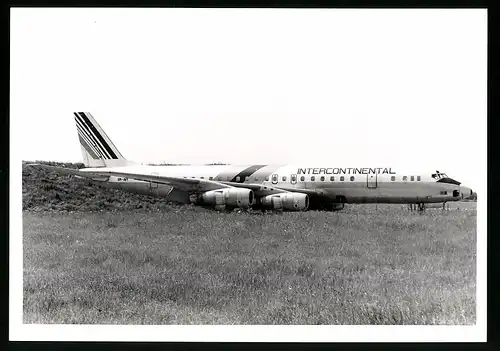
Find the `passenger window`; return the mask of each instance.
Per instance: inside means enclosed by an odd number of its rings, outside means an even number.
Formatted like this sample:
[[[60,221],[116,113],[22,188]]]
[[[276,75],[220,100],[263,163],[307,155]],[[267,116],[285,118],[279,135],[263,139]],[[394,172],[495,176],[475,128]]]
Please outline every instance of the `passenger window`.
[[[411,176],[410,180],[411,178],[411,181],[414,181],[414,176]]]
[[[294,183],[292,184],[296,183],[297,179],[297,177],[294,173],[292,176],[291,174],[291,183]]]
[[[407,176],[403,176],[403,181],[407,181],[408,176],[407,178]]]
[[[421,176],[417,176],[417,181],[421,181]]]
[[[204,179],[203,175],[201,178],[202,179]]]
[[[344,181],[345,177],[343,176],[341,176],[340,179],[340,181]]]
[[[330,176],[330,181],[334,181],[334,176]]]
[[[447,195],[447,191],[440,191],[440,195]]]
[[[275,184],[278,182],[278,176],[277,174],[273,174],[271,180],[272,178],[272,183]]]
[[[325,177],[323,176],[321,176],[320,179],[322,181],[324,181]]]
[[[311,181],[315,181],[315,176],[311,176]]]
[[[236,182],[239,182],[240,181],[240,177],[238,175],[236,178]]]
[[[213,177],[209,177],[209,180],[213,180]]]
[[[269,176],[266,176],[265,179],[265,181],[269,181]]]
[[[282,179],[283,182],[285,182],[287,177],[285,176],[283,176]]]
[[[221,181],[222,179],[221,175],[220,177],[219,175],[218,180]]]
[[[352,175],[350,178],[351,181],[354,181],[355,179],[354,175],[353,177]]]
[[[255,181],[258,181],[259,180],[258,177],[255,177]]]
[[[395,176],[391,176],[391,181],[395,181],[396,177]]]
[[[302,175],[300,178],[300,181],[304,181],[305,179],[304,175],[303,177]]]

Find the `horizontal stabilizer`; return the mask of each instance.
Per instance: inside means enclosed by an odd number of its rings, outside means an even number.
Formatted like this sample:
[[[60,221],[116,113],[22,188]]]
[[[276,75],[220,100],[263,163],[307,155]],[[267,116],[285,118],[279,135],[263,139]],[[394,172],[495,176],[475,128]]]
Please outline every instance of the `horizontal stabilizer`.
[[[42,164],[38,164],[24,164],[27,166],[41,168],[57,172],[57,173],[67,175],[72,175],[76,176],[80,178],[88,178],[94,180],[105,181],[109,179],[109,176],[103,176],[102,174],[89,172],[82,172],[76,169],[67,168],[55,166],[46,165]]]

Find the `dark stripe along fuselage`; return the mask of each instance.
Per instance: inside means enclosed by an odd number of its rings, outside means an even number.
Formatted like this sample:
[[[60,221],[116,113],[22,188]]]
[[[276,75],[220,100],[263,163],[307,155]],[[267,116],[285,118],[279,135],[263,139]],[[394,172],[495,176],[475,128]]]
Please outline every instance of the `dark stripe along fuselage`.
[[[227,169],[217,175],[213,180],[228,181],[238,183],[243,183],[251,179],[253,181],[263,181],[266,177],[270,177],[270,175],[278,170],[283,165],[253,165],[249,166],[231,166]]]
[[[267,165],[253,165],[247,168],[246,168],[233,177],[230,181],[233,182],[244,183],[246,179],[252,175],[257,171],[262,168],[266,166]]]

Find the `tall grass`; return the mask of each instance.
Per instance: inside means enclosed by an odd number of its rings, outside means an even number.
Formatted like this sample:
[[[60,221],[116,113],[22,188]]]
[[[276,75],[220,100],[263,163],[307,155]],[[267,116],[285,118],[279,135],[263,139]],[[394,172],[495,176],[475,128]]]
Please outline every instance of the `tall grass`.
[[[402,206],[351,205],[342,213],[315,212],[268,215],[244,213],[218,213],[188,206],[161,211],[142,210],[94,213],[77,212],[69,214],[24,212],[24,319],[27,323],[211,324],[475,324],[476,213],[474,208],[457,211],[429,211],[422,215],[405,211]]]

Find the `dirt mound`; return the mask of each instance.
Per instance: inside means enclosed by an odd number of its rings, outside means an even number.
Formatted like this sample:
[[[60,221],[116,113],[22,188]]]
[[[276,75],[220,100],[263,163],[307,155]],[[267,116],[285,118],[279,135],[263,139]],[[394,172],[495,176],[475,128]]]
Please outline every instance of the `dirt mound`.
[[[67,175],[62,175],[50,170],[27,166],[26,163],[39,163],[77,169],[85,167],[80,163],[64,163],[37,161],[33,162],[23,162],[22,182],[23,200],[23,210],[32,211],[79,211],[123,210],[138,209],[165,210],[172,207],[178,207],[182,205],[167,202],[166,199],[130,193],[115,189],[110,189],[85,179],[80,179]]]

